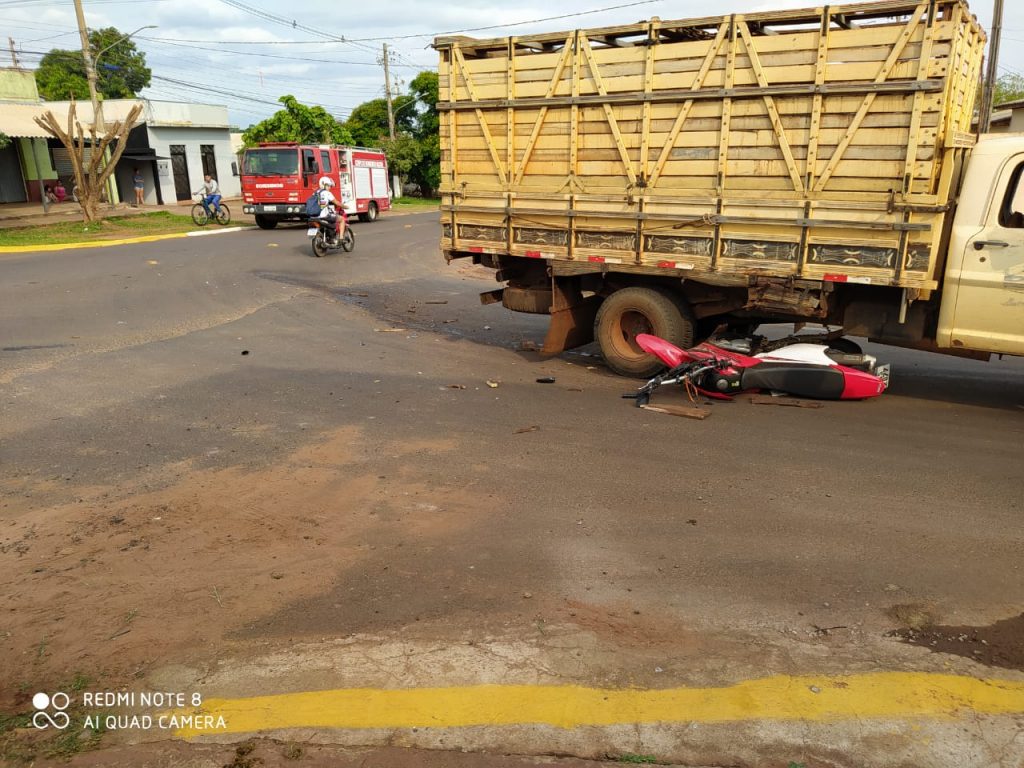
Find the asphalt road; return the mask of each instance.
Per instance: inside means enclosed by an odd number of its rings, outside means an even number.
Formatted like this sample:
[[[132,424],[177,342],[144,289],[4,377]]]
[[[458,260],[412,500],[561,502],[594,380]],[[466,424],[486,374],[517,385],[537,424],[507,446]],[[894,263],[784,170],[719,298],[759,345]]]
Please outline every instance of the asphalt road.
[[[440,685],[528,679],[618,686],[719,685],[768,674],[836,674],[885,669],[1019,675],[1013,665],[986,666],[987,653],[932,653],[887,635],[892,629],[927,624],[984,628],[1019,614],[1024,586],[1021,477],[1024,430],[1024,365],[1019,359],[982,363],[879,347],[870,351],[893,364],[893,387],[879,400],[806,409],[729,402],[700,422],[636,410],[619,396],[634,385],[607,372],[589,349],[542,361],[518,343],[543,340],[544,319],[479,305],[477,294],[495,286],[489,272],[464,264],[445,265],[437,250],[437,214],[424,213],[356,225],[356,252],[312,259],[303,229],[291,228],[77,251],[0,256],[0,593],[9,607],[0,618],[0,682],[6,708],[25,704],[24,692],[84,675],[108,688],[132,681],[196,686],[233,696],[349,685]],[[342,641],[372,648],[505,644],[502,657],[389,661],[335,666],[325,644]],[[700,759],[755,759],[776,737],[754,735],[735,753],[724,734]],[[864,759],[852,746],[842,759]]]

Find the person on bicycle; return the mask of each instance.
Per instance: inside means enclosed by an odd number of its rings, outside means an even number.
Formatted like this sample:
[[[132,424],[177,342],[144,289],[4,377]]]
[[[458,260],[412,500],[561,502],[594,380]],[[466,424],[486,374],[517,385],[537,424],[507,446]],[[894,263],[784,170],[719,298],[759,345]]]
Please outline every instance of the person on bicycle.
[[[220,212],[219,203],[222,196],[217,181],[209,174],[204,175],[204,184],[193,194],[204,194],[202,204],[207,213],[210,218],[215,218]],[[209,209],[212,204],[213,212]]]
[[[319,189],[318,199],[321,209],[319,217],[325,223],[331,225],[336,237],[331,242],[338,242],[343,235],[346,224],[346,218],[342,207],[340,217],[336,212],[341,203],[330,190],[334,187],[334,181],[326,176],[320,178],[318,184]]]

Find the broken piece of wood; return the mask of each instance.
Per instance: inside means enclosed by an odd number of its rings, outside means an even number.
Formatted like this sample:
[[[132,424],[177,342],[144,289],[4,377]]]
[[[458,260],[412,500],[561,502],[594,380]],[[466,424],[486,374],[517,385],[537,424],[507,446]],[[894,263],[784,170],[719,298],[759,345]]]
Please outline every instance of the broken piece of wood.
[[[642,409],[660,413],[700,420],[704,419],[711,415],[711,411],[709,409],[696,406],[665,405],[658,406],[646,405],[640,405]]]
[[[819,401],[802,399],[787,397],[777,397],[762,395],[751,395],[750,402],[754,404],[767,405],[773,405],[806,408],[822,408],[824,404]]]

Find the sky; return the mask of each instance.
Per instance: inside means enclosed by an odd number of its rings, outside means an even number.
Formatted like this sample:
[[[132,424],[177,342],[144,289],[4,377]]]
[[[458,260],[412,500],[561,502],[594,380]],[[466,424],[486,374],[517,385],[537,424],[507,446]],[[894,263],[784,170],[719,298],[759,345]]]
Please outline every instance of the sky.
[[[437,68],[437,56],[429,46],[435,34],[455,33],[484,38],[632,23],[650,18],[678,19],[822,5],[811,0],[632,0],[561,0],[557,3],[529,0],[519,3],[500,1],[377,0],[369,2],[254,0],[83,0],[88,27],[114,26],[126,34],[146,25],[154,25],[133,37],[155,76],[143,95],[152,99],[192,101],[228,105],[231,123],[243,128],[274,113],[278,96],[290,93],[306,104],[320,104],[342,121],[360,103],[385,95],[381,44],[389,45],[393,91],[401,93],[420,70]],[[22,67],[35,68],[43,52],[55,47],[80,47],[72,0],[0,0],[0,32],[14,39]],[[1005,0],[1000,72],[1024,74],[1024,1]],[[977,0],[970,6],[986,30],[990,28],[994,0]],[[2,66],[12,63],[0,49]]]

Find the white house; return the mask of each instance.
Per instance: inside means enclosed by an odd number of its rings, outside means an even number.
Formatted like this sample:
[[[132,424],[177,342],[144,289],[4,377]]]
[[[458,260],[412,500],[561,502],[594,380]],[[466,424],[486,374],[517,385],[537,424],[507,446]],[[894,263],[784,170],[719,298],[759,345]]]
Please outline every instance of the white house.
[[[134,104],[141,103],[144,110],[130,134],[127,145],[115,171],[117,199],[134,203],[132,176],[137,168],[144,179],[146,204],[172,204],[190,199],[192,192],[200,187],[207,172],[216,178],[225,197],[238,197],[241,193],[237,169],[237,160],[232,147],[226,106],[140,99],[111,99],[102,102],[103,121],[107,124],[125,118]],[[11,136],[45,136],[31,118],[51,110],[61,125],[66,124],[70,101],[5,104],[0,112],[0,132],[9,123],[14,131]],[[67,150],[56,139],[49,139],[48,143],[54,178],[63,179],[69,190],[74,180]],[[84,125],[93,121],[91,102],[76,102],[78,120]]]
[[[104,121],[108,124],[115,119],[124,119],[134,104],[142,102],[143,110],[139,123],[133,129],[116,171],[117,186],[122,200],[133,201],[132,177],[136,168],[142,173],[145,186],[144,198],[147,204],[169,204],[190,199],[192,192],[200,187],[207,172],[216,178],[225,197],[238,197],[241,193],[236,158],[232,150],[227,110],[226,106],[141,99],[104,100],[102,108]],[[91,104],[78,102],[78,114],[83,123],[92,120]],[[44,105],[53,110],[60,120],[59,108],[65,116],[70,102],[49,102]],[[55,164],[60,172],[61,159],[66,160],[66,151],[58,147],[54,150]]]

